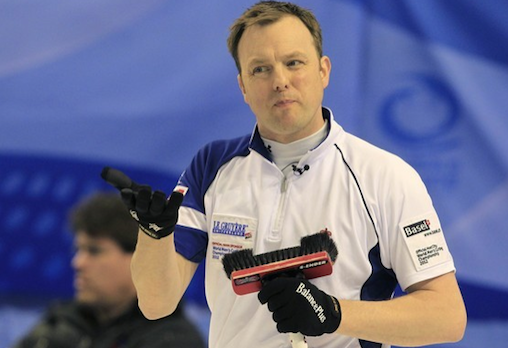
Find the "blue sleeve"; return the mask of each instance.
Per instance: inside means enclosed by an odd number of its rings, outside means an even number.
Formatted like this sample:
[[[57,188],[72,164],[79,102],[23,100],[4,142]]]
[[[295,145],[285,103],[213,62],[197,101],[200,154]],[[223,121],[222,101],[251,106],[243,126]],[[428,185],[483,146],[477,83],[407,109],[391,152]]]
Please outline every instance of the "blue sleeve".
[[[206,216],[211,213],[206,211],[204,202],[204,198],[217,173],[222,166],[233,158],[239,156],[246,156],[250,153],[249,146],[249,135],[244,137],[223,141],[216,141],[207,145],[200,150],[193,159],[190,164],[180,177],[178,185],[187,188],[187,190],[180,211],[185,210],[184,218],[179,219],[179,223],[175,229],[175,245],[177,252],[189,260],[195,262],[199,263],[205,258],[208,241],[208,232],[201,227],[206,225]],[[201,222],[200,226],[196,221]],[[191,217],[187,219],[186,216]]]

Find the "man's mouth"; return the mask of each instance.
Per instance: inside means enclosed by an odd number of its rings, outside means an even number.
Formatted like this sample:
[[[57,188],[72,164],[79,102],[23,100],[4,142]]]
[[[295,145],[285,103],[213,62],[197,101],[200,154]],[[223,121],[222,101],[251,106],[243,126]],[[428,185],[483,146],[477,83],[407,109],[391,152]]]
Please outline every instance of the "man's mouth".
[[[74,280],[74,287],[77,289],[81,289],[85,286],[86,282],[84,278],[82,277],[76,277]]]
[[[275,104],[276,107],[283,107],[288,106],[294,103],[296,101],[289,99],[284,99],[282,100],[278,100]]]

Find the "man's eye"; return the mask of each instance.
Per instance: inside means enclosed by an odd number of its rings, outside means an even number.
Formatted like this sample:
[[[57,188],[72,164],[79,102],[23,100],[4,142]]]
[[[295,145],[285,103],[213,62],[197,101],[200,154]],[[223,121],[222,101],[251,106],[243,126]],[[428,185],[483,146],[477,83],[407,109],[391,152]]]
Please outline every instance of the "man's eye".
[[[103,252],[103,248],[102,248],[98,246],[79,246],[74,248],[74,252],[75,254],[79,252],[83,253],[83,252],[88,254],[94,256],[101,254]]]
[[[89,246],[87,250],[90,255],[97,255],[101,253],[103,251],[102,248],[101,248],[97,246]]]
[[[303,63],[302,61],[296,60],[292,60],[288,62],[287,65],[287,66],[292,67],[298,66],[299,65]]]
[[[262,66],[257,67],[253,68],[252,72],[253,76],[255,74],[263,73],[268,71],[268,67]]]

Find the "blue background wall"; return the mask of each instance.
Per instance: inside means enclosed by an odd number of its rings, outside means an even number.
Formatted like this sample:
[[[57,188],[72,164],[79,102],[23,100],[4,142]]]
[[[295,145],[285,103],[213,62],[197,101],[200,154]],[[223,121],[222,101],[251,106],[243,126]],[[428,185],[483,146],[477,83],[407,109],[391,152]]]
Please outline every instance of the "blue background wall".
[[[71,250],[66,218],[70,206],[95,190],[109,189],[98,177],[103,165],[117,166],[129,172],[134,178],[169,191],[195,152],[208,141],[250,133],[255,120],[237,88],[235,67],[225,45],[229,25],[253,1],[237,0],[190,1],[135,0],[109,0],[78,2],[59,0],[4,0],[0,2],[0,262],[0,318],[7,318],[7,324],[0,328],[0,343],[12,340],[36,319],[31,309],[56,298],[72,296],[70,260]],[[325,104],[333,109],[336,119],[346,130],[403,157],[420,172],[434,200],[458,269],[457,273],[469,312],[469,324],[465,339],[454,347],[505,347],[508,340],[508,272],[504,269],[507,262],[508,239],[505,229],[508,204],[508,5],[505,0],[426,0],[416,1],[394,0],[303,0],[295,2],[313,10],[323,26],[325,52],[332,60],[332,81],[325,94]],[[198,307],[205,306],[198,278],[186,298]]]

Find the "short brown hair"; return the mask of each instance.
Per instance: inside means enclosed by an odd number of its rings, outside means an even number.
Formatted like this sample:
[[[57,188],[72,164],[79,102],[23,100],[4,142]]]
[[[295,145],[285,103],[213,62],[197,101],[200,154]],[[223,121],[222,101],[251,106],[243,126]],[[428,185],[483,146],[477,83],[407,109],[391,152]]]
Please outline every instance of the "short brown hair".
[[[241,38],[245,30],[249,27],[255,25],[267,25],[275,22],[285,16],[291,15],[300,19],[308,29],[313,37],[315,46],[319,57],[323,57],[322,38],[322,33],[319,23],[311,11],[289,2],[269,1],[262,1],[257,3],[245,11],[233,24],[230,28],[230,34],[227,41],[228,48],[234,60],[239,73],[241,70],[238,54],[238,46]]]
[[[71,210],[69,220],[72,233],[84,233],[91,237],[103,237],[110,238],[114,241],[126,252],[133,253],[137,242],[138,228],[138,224],[131,216],[127,208],[122,201],[118,193],[98,192],[80,202]]]

